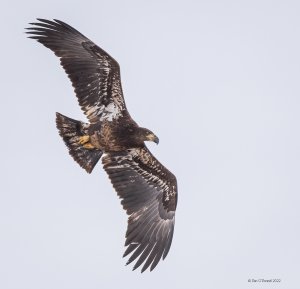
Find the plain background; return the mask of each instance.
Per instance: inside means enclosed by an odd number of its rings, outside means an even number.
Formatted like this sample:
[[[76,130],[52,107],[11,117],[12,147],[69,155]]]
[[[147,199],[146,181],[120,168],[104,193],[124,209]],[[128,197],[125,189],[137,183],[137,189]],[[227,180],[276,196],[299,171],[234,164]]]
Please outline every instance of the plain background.
[[[1,145],[0,246],[0,289],[10,289],[179,288],[216,288],[300,288],[300,209],[300,141],[299,134],[300,112],[300,6],[299,1],[100,1],[28,1],[9,1],[1,3],[1,97]],[[120,62],[124,94],[128,108],[137,123],[154,131],[160,138],[159,146],[148,144],[153,154],[177,176],[179,185],[179,198],[174,239],[169,255],[153,272],[131,271],[132,265],[125,267],[126,260],[122,258],[127,218],[107,177],[99,164],[90,176],[71,159],[55,128],[55,112],[58,111],[70,117],[85,120],[75,97],[70,83],[54,54],[36,42],[25,38],[24,29],[36,17],[60,19],[72,25],[107,51]],[[281,279],[280,283],[247,283],[252,279]]]

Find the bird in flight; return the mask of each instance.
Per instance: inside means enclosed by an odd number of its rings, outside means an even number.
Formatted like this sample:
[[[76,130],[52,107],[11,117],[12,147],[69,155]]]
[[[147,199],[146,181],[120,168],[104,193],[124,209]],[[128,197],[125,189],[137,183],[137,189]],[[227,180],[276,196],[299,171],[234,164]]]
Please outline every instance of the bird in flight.
[[[58,20],[37,19],[28,30],[29,38],[35,39],[46,47],[53,51],[60,59],[61,64],[71,81],[80,106],[88,119],[88,123],[73,119],[56,112],[56,126],[73,159],[90,174],[101,157],[103,167],[111,181],[113,186],[121,200],[121,204],[129,216],[126,236],[124,257],[130,254],[127,264],[135,261],[134,270],[143,264],[142,273],[150,266],[150,272],[154,269],[160,260],[165,258],[169,251],[173,236],[175,220],[175,212],[177,204],[177,184],[176,177],[155,158],[145,145],[145,141],[152,141],[158,144],[159,138],[150,130],[139,126],[131,117],[126,107],[121,84],[119,64],[106,52],[68,24]]]

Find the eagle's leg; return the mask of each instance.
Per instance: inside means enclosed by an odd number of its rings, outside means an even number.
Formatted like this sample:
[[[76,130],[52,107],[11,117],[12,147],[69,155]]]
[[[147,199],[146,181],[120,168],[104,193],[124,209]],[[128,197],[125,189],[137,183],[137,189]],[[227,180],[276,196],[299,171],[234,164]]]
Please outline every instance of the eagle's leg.
[[[89,142],[90,140],[90,136],[86,135],[83,136],[80,136],[79,139],[78,143],[82,145],[84,148],[89,149],[93,149],[96,147],[94,146]]]

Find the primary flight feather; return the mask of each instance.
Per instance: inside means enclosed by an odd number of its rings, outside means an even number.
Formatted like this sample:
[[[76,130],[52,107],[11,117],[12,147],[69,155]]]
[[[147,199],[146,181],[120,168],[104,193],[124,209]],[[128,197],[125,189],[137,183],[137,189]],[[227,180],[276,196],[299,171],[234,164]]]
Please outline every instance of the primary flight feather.
[[[78,102],[88,119],[89,123],[74,120],[59,113],[56,114],[56,122],[59,133],[69,150],[70,154],[80,166],[90,173],[101,157],[104,169],[107,173],[121,201],[123,207],[129,215],[125,246],[127,246],[124,256],[131,254],[127,264],[136,261],[133,270],[143,264],[142,272],[150,266],[150,271],[154,269],[160,260],[166,258],[171,245],[174,229],[177,200],[177,184],[176,177],[157,160],[145,146],[145,141],[153,141],[158,143],[158,137],[148,129],[139,127],[129,114],[125,104],[121,85],[119,64],[106,52],[68,24],[58,20],[52,20],[38,19],[38,23],[32,23],[27,33],[34,39],[53,51],[60,59],[61,64],[70,79],[75,90]]]

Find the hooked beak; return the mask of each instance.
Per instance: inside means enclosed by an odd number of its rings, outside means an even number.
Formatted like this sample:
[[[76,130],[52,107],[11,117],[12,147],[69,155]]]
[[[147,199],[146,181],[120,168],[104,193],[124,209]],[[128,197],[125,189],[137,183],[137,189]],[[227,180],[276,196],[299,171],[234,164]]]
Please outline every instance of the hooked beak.
[[[147,140],[150,141],[152,141],[156,143],[157,145],[159,143],[159,139],[156,135],[152,134],[151,134],[147,136]]]

